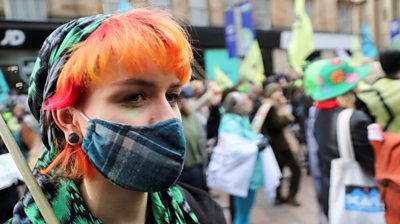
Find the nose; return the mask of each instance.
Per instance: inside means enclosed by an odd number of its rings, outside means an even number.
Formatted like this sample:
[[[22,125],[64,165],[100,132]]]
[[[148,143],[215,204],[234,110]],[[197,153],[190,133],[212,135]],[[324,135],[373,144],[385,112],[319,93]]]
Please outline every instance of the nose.
[[[168,100],[164,96],[157,99],[159,100],[154,100],[152,104],[150,113],[151,113],[149,124],[151,124],[163,121],[174,118],[178,118],[178,117]]]

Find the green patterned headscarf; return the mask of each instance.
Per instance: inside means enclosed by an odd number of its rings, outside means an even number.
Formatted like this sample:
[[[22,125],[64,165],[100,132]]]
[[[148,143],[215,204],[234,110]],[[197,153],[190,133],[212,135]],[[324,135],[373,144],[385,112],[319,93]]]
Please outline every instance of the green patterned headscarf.
[[[96,15],[94,16],[86,17],[70,21],[56,29],[45,41],[40,51],[30,78],[30,85],[28,95],[28,102],[31,112],[39,122],[41,126],[42,139],[47,148],[51,147],[53,140],[51,134],[50,134],[52,122],[50,117],[46,117],[43,108],[43,104],[48,98],[54,94],[58,78],[62,68],[68,59],[71,52],[71,47],[83,41],[105,21],[111,16],[107,15]]]

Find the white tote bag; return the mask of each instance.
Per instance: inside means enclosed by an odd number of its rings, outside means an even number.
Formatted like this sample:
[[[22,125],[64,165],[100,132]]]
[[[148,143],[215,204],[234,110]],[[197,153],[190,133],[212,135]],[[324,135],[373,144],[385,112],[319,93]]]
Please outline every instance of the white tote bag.
[[[241,197],[247,197],[252,172],[254,168],[258,152],[258,148],[255,141],[250,141],[239,136],[231,134],[223,133],[219,137],[218,144],[214,149],[210,162],[207,169],[207,184],[210,188],[214,188],[233,195]]]
[[[332,160],[331,165],[331,173],[329,199],[329,224],[378,224],[385,223],[384,214],[384,206],[380,198],[380,196],[374,176],[367,174],[355,159],[354,152],[351,140],[350,125],[350,118],[353,112],[353,109],[345,109],[339,115],[337,121],[337,135],[340,158]]]
[[[266,199],[274,199],[276,195],[276,188],[279,186],[282,175],[281,171],[275,156],[271,147],[271,146],[268,145],[260,154],[262,161],[263,170],[263,174],[264,190]]]

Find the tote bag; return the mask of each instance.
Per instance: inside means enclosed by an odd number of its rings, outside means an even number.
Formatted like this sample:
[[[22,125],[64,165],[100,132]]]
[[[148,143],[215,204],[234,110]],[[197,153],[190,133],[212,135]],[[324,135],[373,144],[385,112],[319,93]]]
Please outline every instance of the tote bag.
[[[219,137],[218,144],[213,151],[209,165],[208,165],[206,174],[208,187],[220,190],[226,193],[241,197],[247,197],[252,172],[254,168],[258,152],[258,148],[255,141],[250,141],[239,136],[225,133],[221,133]]]
[[[380,199],[380,195],[375,178],[371,175],[365,172],[355,159],[354,152],[351,140],[350,125],[350,118],[353,112],[353,109],[345,109],[339,115],[337,121],[337,135],[340,158],[332,160],[331,165],[331,174],[329,198],[329,224],[378,224],[385,223],[384,214],[384,206]]]

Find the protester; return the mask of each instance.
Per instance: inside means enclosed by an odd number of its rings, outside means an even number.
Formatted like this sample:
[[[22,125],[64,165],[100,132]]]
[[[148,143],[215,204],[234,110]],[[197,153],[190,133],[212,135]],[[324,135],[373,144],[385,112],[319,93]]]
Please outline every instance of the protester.
[[[318,146],[316,140],[314,136],[314,131],[315,119],[317,114],[317,110],[314,103],[309,109],[308,116],[306,124],[306,133],[308,153],[309,165],[310,172],[313,179],[314,186],[319,203],[321,203],[320,197],[321,193],[321,174],[319,166],[318,150]],[[316,90],[318,86],[317,82],[320,69],[326,62],[326,60],[318,60],[308,65],[304,73],[304,80],[305,92],[307,96],[312,96]]]
[[[27,159],[29,166],[33,169],[36,162],[43,149],[43,144],[41,139],[39,123],[37,121],[34,117],[35,116],[28,114],[30,115],[25,115],[21,126],[21,143],[23,144],[27,151]]]
[[[0,199],[1,197],[0,204],[0,223],[3,223],[12,217],[13,213],[13,209],[19,198],[18,189],[17,190],[18,183],[16,182],[17,183],[11,185],[4,188],[0,188]],[[8,153],[7,149],[4,144],[2,139],[0,137],[0,155],[2,155]],[[8,183],[8,180],[1,179],[3,180],[1,181],[7,181]],[[7,170],[2,170],[3,172],[7,172]]]
[[[399,91],[400,87],[400,65],[399,67],[400,54],[400,50],[390,50],[380,54],[379,60],[386,76],[379,79],[361,92],[358,95],[363,104],[365,109],[376,123],[369,126],[369,135],[370,141],[374,148],[375,158],[375,167],[376,177],[381,195],[382,200],[385,206],[385,215],[386,223],[390,224],[395,223],[399,223],[400,219],[398,206],[399,196],[398,157],[400,126],[400,108],[398,104],[400,97]]]
[[[187,95],[184,95],[184,99],[180,100],[178,104],[182,117],[182,123],[185,137],[186,141],[186,148],[185,157],[184,168],[180,177],[179,181],[206,191],[208,191],[205,176],[204,170],[206,163],[206,138],[205,127],[201,125],[200,121],[198,117],[188,106],[185,98],[191,98]]]
[[[368,88],[365,89],[357,95],[364,105],[365,110],[375,122],[381,125],[384,131],[395,133],[400,133],[400,107],[397,105],[400,100],[400,67],[399,63],[400,57],[400,51],[396,50],[383,52],[380,56],[380,62],[386,75],[385,77],[379,79]]]
[[[24,114],[25,116],[24,106],[21,104],[16,104],[12,110],[13,114],[13,116],[7,123],[7,125],[12,133],[16,133],[20,131],[21,127],[21,124],[23,120]]]
[[[351,67],[348,61],[344,59],[337,58],[329,60],[326,60],[325,64],[321,66],[318,79],[318,87],[313,94],[313,99],[318,101],[316,105],[317,109],[314,132],[318,145],[319,164],[321,170],[322,180],[321,193],[320,197],[325,215],[328,217],[329,205],[329,197],[331,170],[331,161],[339,157],[337,138],[337,118],[340,112],[345,108],[355,108],[355,101],[356,99],[354,91],[359,81],[363,79],[368,73],[369,69],[369,65],[359,68]],[[372,173],[374,168],[374,156],[371,146],[368,141],[367,132],[367,127],[371,122],[367,115],[361,111],[355,110],[350,119],[350,125],[351,139],[354,150],[355,158],[366,170]]]
[[[250,224],[250,213],[255,201],[256,190],[263,185],[263,177],[262,162],[257,150],[253,152],[257,154],[252,153],[251,148],[241,148],[236,150],[232,148],[245,145],[252,144],[260,150],[263,150],[267,145],[266,141],[261,141],[251,127],[248,115],[251,111],[253,106],[251,101],[247,95],[239,92],[230,92],[225,98],[223,102],[224,113],[222,117],[219,129],[220,139],[217,147],[221,146],[223,151],[228,151],[223,147],[229,147],[229,149],[237,152],[233,155],[230,155],[229,161],[236,161],[233,157],[237,157],[240,153],[249,155],[249,161],[253,161],[254,163],[250,162],[249,166],[244,167],[245,161],[240,164],[232,162],[236,170],[236,176],[225,176],[224,178],[226,182],[237,180],[241,182],[240,186],[232,184],[228,187],[232,188],[236,192],[244,190],[246,196],[241,196],[236,194],[232,194],[233,204],[234,208],[233,221],[234,224]],[[231,145],[233,141],[236,141],[235,146]],[[238,175],[239,173],[244,176]]]
[[[40,124],[43,142],[46,148],[35,167],[36,178],[50,203],[60,223],[225,223],[221,208],[203,191],[183,185],[179,186],[175,184],[183,167],[185,148],[185,141],[177,101],[182,85],[189,81],[192,52],[187,36],[181,27],[164,13],[146,10],[137,9],[127,13],[115,15],[97,15],[74,20],[55,30],[46,40],[41,50],[32,74],[28,101],[31,111]],[[31,195],[28,191],[25,196],[15,207],[12,223],[45,223]]]
[[[296,198],[299,188],[301,177],[301,170],[293,154],[292,150],[298,150],[299,145],[295,137],[288,128],[289,123],[294,121],[294,117],[289,110],[289,106],[286,99],[283,94],[281,86],[277,83],[270,83],[265,88],[265,94],[266,100],[262,103],[269,105],[268,109],[265,114],[266,117],[261,129],[262,134],[269,137],[271,146],[274,151],[277,160],[282,172],[283,172],[284,167],[289,167],[291,174],[289,192],[287,198],[282,195],[282,178],[281,183],[276,190],[276,195],[275,204],[278,205],[286,203],[296,206],[300,205]]]

